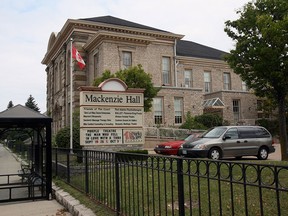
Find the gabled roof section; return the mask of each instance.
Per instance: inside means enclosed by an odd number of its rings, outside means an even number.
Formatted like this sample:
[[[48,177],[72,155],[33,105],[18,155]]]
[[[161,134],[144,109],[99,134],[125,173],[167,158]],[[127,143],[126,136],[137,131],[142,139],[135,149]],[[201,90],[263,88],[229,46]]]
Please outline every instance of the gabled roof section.
[[[224,108],[225,106],[223,102],[222,102],[220,98],[214,98],[210,99],[204,100],[202,106],[205,108]]]
[[[226,52],[219,50],[206,46],[194,42],[183,40],[178,40],[177,42],[176,55],[179,56],[194,57],[199,58],[203,58],[219,60],[223,60],[224,55],[227,54]]]
[[[169,33],[169,32],[162,30],[147,26],[132,22],[122,19],[111,16],[100,16],[102,17],[84,18],[78,20],[82,20],[96,22],[110,24],[114,25],[123,26],[135,28],[151,30],[156,31],[164,32]]]
[[[30,128],[42,127],[45,125],[51,125],[52,119],[52,118],[37,112],[27,107],[21,105],[17,105],[13,107],[5,110],[5,111],[0,112],[0,128],[9,128],[32,127]]]
[[[19,104],[2,112],[0,112],[0,119],[3,118],[42,118],[50,118],[46,116],[27,107]]]

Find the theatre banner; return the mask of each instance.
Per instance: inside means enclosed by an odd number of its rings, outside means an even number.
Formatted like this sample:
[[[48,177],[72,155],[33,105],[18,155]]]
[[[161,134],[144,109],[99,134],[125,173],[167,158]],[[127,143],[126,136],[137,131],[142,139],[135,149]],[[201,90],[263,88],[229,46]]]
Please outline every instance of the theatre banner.
[[[103,145],[117,145],[144,144],[143,118],[144,112],[144,99],[143,94],[144,90],[138,89],[131,89],[127,90],[126,84],[122,81],[118,79],[113,78],[105,81],[97,87],[94,88],[90,87],[89,88],[81,87],[80,96],[80,144],[83,146],[94,145],[98,146]]]

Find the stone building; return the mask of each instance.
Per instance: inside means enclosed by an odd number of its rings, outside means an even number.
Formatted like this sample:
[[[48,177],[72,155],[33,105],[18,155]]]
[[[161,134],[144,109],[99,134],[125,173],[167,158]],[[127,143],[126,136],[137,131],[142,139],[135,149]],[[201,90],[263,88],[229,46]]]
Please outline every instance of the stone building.
[[[151,74],[154,85],[162,87],[154,101],[152,111],[145,114],[144,126],[149,127],[159,125],[167,127],[171,126],[176,127],[185,121],[185,116],[189,110],[192,115],[199,115],[205,112],[214,112],[219,114],[230,124],[254,124],[259,114],[257,107],[257,99],[252,92],[248,91],[244,82],[233,71],[223,59],[225,52],[193,42],[182,40],[184,35],[177,34],[135,23],[110,16],[82,19],[68,19],[58,34],[53,32],[49,39],[47,51],[42,61],[46,66],[47,80],[47,112],[53,119],[53,132],[69,124],[70,114],[70,102],[72,98],[73,110],[79,106],[79,95],[78,86],[91,86],[95,77],[100,76],[106,70],[113,72],[140,64],[146,72]],[[73,38],[73,43],[87,64],[83,71],[75,65],[71,74],[70,61],[70,38]],[[72,97],[70,95],[70,77],[72,73],[73,89]]]

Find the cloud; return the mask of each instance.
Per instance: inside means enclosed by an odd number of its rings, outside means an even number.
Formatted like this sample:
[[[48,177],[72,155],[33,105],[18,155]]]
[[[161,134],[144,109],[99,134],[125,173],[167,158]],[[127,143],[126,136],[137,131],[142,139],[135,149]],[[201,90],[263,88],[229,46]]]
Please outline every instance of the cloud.
[[[178,34],[185,35],[184,40],[190,40],[205,45],[225,51],[229,51],[232,47],[232,42],[227,36],[224,31],[224,21],[237,18],[235,11],[249,1],[242,0],[177,0],[179,1],[171,0],[97,0],[53,0],[49,1],[43,0],[2,0],[0,9],[1,47],[0,58],[2,63],[0,77],[0,111],[6,110],[8,104],[11,99],[14,105],[20,104],[24,105],[30,94],[34,97],[37,104],[42,112],[46,111],[46,77],[45,66],[41,62],[46,52],[49,38],[52,32],[59,32],[68,19],[75,19],[110,15],[123,19],[164,30]]]

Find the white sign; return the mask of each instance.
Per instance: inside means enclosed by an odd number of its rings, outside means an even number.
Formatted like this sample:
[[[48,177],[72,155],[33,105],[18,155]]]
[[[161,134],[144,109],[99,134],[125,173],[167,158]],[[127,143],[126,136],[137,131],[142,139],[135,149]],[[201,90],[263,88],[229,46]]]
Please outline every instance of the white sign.
[[[80,105],[92,105],[96,106],[100,105],[113,106],[143,106],[143,93],[128,93],[130,94],[125,93],[121,93],[115,92],[116,93],[106,92],[99,92],[95,91],[97,92],[81,92],[80,97]]]
[[[89,128],[82,128],[81,131],[81,143],[85,145],[95,145],[124,144],[143,144],[144,142],[144,137],[143,130],[142,128],[136,129],[130,129],[108,128],[103,129]]]
[[[80,114],[83,118],[80,118],[80,127],[133,127],[137,126],[138,127],[143,125],[143,115],[144,109],[141,107],[108,107],[82,106],[80,109]]]

